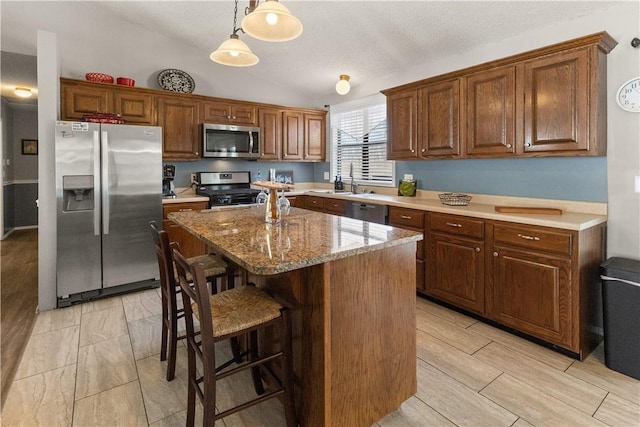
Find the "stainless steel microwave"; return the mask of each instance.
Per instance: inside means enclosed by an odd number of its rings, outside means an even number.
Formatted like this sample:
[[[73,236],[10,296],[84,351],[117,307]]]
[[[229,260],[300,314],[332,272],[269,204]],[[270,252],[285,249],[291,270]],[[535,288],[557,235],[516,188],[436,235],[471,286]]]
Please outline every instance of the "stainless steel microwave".
[[[203,123],[203,157],[216,158],[259,158],[260,154],[260,129],[256,127]]]

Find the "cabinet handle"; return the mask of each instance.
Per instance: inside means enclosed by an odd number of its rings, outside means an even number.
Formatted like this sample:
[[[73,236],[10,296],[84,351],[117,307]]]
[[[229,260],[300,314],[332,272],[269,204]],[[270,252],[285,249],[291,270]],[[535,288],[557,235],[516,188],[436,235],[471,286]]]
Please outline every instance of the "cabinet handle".
[[[195,155],[199,155],[199,151],[198,153],[196,150]]]
[[[424,147],[421,151],[422,153],[426,152],[426,150]]]
[[[498,252],[493,252],[493,256],[496,257],[498,257]]]
[[[451,227],[460,228],[462,228],[462,225],[458,223],[454,223],[448,222],[445,224]]]
[[[236,116],[232,116],[232,120],[233,118],[234,120],[238,118]]]
[[[511,148],[512,146],[512,144],[506,144],[507,149],[508,148]]]
[[[194,209],[188,208],[182,208],[178,211],[182,212],[186,212],[191,211]]]
[[[285,157],[287,157],[287,154],[285,153],[282,155]]]
[[[412,217],[408,215],[401,215],[401,218],[404,219],[410,219],[408,220],[412,219]]]
[[[476,247],[475,250],[476,252],[480,252],[482,250],[478,247]]]
[[[531,143],[525,143],[526,148],[527,147],[530,147],[531,145]]]
[[[540,238],[536,236],[531,236],[518,233],[520,234],[516,235],[520,238],[527,240],[539,241],[540,239]]]
[[[409,150],[413,153],[416,151],[413,149]]]

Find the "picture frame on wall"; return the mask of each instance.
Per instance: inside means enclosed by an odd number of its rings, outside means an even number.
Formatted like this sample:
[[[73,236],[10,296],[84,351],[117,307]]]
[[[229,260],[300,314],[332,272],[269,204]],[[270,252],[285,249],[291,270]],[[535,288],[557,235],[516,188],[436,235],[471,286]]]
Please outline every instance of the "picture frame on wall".
[[[22,139],[22,154],[25,155],[37,155],[38,153],[38,140],[36,139]]]

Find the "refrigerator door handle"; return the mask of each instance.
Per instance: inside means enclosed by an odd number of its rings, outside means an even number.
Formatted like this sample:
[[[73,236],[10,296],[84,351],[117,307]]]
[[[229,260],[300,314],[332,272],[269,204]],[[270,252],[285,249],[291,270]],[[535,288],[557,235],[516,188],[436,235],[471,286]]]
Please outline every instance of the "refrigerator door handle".
[[[96,236],[100,235],[100,201],[99,197],[100,181],[100,175],[99,171],[100,167],[100,144],[99,135],[98,131],[93,131],[93,150],[94,154],[93,165],[93,173],[94,195],[94,219],[93,223],[94,227],[94,235]]]
[[[102,131],[102,153],[101,157],[102,161],[102,209],[103,233],[105,235],[109,234],[110,213],[109,200],[109,170],[108,147],[108,131]]]

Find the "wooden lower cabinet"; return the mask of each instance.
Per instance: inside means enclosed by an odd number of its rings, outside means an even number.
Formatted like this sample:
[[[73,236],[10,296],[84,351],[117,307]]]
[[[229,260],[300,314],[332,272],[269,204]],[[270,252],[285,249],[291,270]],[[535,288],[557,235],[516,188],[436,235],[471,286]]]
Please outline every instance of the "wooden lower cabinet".
[[[186,202],[184,203],[171,203],[163,205],[163,229],[168,233],[170,242],[176,242],[179,244],[181,253],[186,257],[191,257],[206,254],[207,250],[205,243],[200,240],[187,231],[182,227],[167,219],[168,214],[172,212],[177,212],[208,209],[208,202]]]
[[[341,199],[337,199],[327,198],[324,202],[324,212],[330,214],[343,216],[346,215],[346,210],[347,202]]]
[[[579,231],[489,221],[486,227],[488,244],[486,286],[485,296],[487,317],[498,322],[568,350],[582,359],[600,342],[602,337],[597,332],[599,325],[598,317],[601,310],[601,299],[598,268],[605,258],[606,223]]]
[[[429,234],[426,293],[454,305],[483,315],[485,311],[485,295],[484,280],[485,276],[484,221],[451,215],[433,213],[429,215],[428,230]]]
[[[427,212],[419,210],[389,206],[389,225],[418,231],[423,233],[424,239],[417,242],[416,251],[416,290],[420,293],[426,293],[426,280],[425,275],[426,271],[425,252],[425,242],[427,235],[425,232],[425,221],[427,217]]]
[[[299,206],[306,209],[315,211],[320,212],[324,212],[324,208],[325,198],[316,196],[312,196],[306,195],[304,198],[304,206]]]

